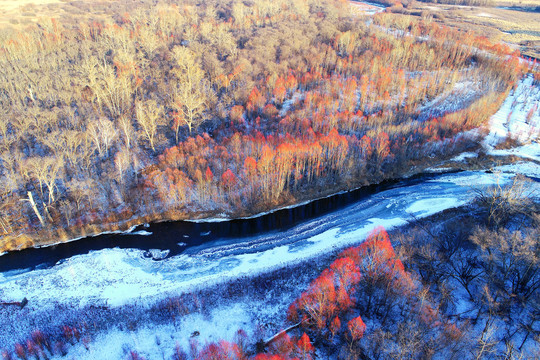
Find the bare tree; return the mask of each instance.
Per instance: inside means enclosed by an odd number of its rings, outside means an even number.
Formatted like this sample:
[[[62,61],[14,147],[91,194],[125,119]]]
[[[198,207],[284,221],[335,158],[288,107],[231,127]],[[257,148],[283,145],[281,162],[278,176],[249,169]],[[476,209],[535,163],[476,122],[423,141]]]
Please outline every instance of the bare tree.
[[[153,151],[155,151],[155,145],[158,132],[158,126],[163,124],[163,116],[162,109],[155,100],[148,100],[143,102],[138,102],[136,105],[136,115],[137,121],[143,133],[140,136],[148,141]]]
[[[95,122],[91,123],[88,129],[88,133],[92,140],[100,156],[108,156],[109,152],[109,149],[117,138],[117,131],[112,121],[105,118],[100,118],[100,120]]]
[[[54,203],[55,199],[56,181],[59,179],[61,170],[63,167],[63,161],[56,157],[48,156],[50,157],[35,157],[31,158],[26,161],[26,167],[28,168],[30,177],[38,181],[40,190],[43,195],[43,186],[45,185],[48,191],[48,204]]]
[[[175,90],[173,104],[177,111],[182,113],[183,116],[179,117],[188,127],[190,133],[201,124],[204,120],[203,114],[207,103],[207,93],[205,87],[204,73],[197,62],[193,52],[187,48],[178,46],[173,49],[173,53],[176,61],[177,67],[176,72],[179,82],[178,86]]]

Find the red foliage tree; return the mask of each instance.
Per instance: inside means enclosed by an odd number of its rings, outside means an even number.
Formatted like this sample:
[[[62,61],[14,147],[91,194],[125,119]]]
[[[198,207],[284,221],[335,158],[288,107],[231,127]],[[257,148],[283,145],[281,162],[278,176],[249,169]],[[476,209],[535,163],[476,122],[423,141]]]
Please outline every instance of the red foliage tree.
[[[254,360],[289,360],[291,359],[282,355],[264,354],[264,353],[262,354],[257,354],[254,358]]]
[[[225,187],[229,189],[236,184],[237,180],[236,177],[233,172],[229,169],[227,169],[222,175],[221,179],[222,183]]]
[[[337,308],[336,301],[336,293],[334,283],[334,275],[330,270],[325,270],[321,275],[311,283],[309,289],[300,296],[299,303],[300,309],[308,316],[307,321],[310,325],[315,325],[318,330],[325,328],[327,320],[332,318]]]
[[[299,357],[303,360],[311,360],[315,349],[314,348],[311,343],[309,336],[304,332],[297,344]]]
[[[362,338],[366,329],[366,326],[360,316],[357,317],[349,321],[347,325],[352,339],[354,341],[358,340]]]
[[[330,331],[332,334],[332,336],[335,336],[339,331],[341,327],[341,322],[338,316],[336,316],[332,321],[330,325]]]
[[[236,344],[221,340],[219,343],[212,343],[208,344],[200,351],[195,360],[234,360],[238,359],[239,351],[238,347]]]
[[[295,348],[295,345],[293,341],[287,333],[283,332],[269,344],[268,351],[273,354],[285,356],[289,357],[293,352]]]
[[[207,167],[206,171],[205,172],[205,180],[208,182],[212,182],[213,178],[213,174],[210,168],[211,167]]]

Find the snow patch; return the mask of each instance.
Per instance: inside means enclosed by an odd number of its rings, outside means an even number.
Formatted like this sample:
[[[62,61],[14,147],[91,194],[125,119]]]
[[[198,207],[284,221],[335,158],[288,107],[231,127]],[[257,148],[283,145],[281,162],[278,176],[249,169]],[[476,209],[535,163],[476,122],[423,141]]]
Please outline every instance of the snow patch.
[[[451,159],[451,161],[460,162],[464,161],[467,158],[477,157],[478,155],[477,153],[469,152],[465,152]]]
[[[147,236],[152,235],[152,233],[145,230],[141,230],[136,232],[130,233],[126,233],[126,235],[134,235]]]
[[[468,202],[464,200],[459,201],[459,200],[455,198],[437,198],[435,199],[428,199],[417,201],[415,202],[406,209],[407,212],[416,215],[428,216],[444,210],[446,209],[458,207]]]
[[[538,144],[540,137],[540,87],[534,84],[533,78],[530,74],[521,80],[517,87],[507,97],[499,110],[490,118],[490,132],[483,142],[483,146],[487,149],[490,154],[497,155],[504,154],[504,150],[493,150],[496,145],[508,138],[512,138],[523,144],[530,144],[526,147],[516,148],[511,150],[513,154],[519,155],[521,153],[532,158],[540,156],[540,148]],[[533,157],[530,157],[530,151],[534,153]]]

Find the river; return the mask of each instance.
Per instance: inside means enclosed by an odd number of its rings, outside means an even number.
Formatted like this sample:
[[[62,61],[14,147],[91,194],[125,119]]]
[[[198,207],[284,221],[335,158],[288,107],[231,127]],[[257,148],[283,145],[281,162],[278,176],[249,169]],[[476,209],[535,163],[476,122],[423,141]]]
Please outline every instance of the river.
[[[126,235],[108,235],[42,249],[33,249],[0,257],[2,263],[14,262],[18,255],[25,257],[27,268],[3,265],[4,269],[0,274],[0,298],[4,301],[19,301],[25,296],[36,306],[45,307],[55,302],[79,306],[90,304],[114,306],[142,300],[147,301],[199,286],[259,273],[303,261],[359,243],[377,226],[391,228],[405,224],[416,217],[428,216],[450,208],[468,204],[474,197],[474,188],[507,183],[513,178],[516,167],[500,167],[501,172],[497,174],[481,171],[468,171],[446,174],[427,174],[398,182],[392,182],[326,198],[290,209],[285,209],[256,218],[230,221],[201,223],[180,222],[155,224],[143,229],[153,234],[148,236]],[[160,261],[153,260],[146,252],[150,247],[170,251],[167,257]],[[538,176],[538,164],[518,165],[521,172],[529,172],[532,177]],[[530,189],[540,193],[540,181],[531,181]]]

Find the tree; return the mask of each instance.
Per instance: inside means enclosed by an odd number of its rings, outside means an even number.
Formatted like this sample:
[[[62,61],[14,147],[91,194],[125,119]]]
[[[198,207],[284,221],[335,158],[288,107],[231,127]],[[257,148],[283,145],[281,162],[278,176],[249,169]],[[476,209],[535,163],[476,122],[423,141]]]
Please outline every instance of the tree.
[[[136,115],[137,121],[142,131],[141,137],[147,140],[152,150],[155,151],[155,145],[158,133],[158,126],[163,124],[162,114],[163,116],[162,109],[155,100],[148,100],[143,102],[138,102],[136,105]]]
[[[336,293],[334,283],[334,275],[331,271],[325,270],[321,275],[311,283],[308,290],[302,294],[298,302],[298,308],[307,316],[307,320],[309,324],[315,325],[317,329],[321,330],[326,327],[326,322],[333,318],[334,315],[337,308],[336,303]]]
[[[221,178],[222,183],[229,192],[230,192],[234,185],[236,185],[237,181],[236,177],[230,169],[227,169],[223,174]]]
[[[347,323],[348,328],[351,336],[352,341],[356,341],[362,338],[366,329],[366,326],[360,316],[354,318]]]
[[[173,53],[177,67],[175,72],[179,80],[178,86],[175,89],[173,103],[175,110],[183,115],[177,117],[178,124],[182,122],[187,125],[190,133],[195,129],[205,120],[203,116],[207,104],[209,88],[206,84],[203,71],[197,61],[194,53],[186,47],[178,46],[173,49]]]
[[[63,160],[55,157],[47,157],[43,158],[39,157],[34,157],[26,160],[26,167],[28,168],[30,177],[38,181],[39,185],[39,189],[43,195],[43,185],[47,186],[48,194],[48,203],[50,204],[55,201],[56,182],[60,176],[60,173],[63,167]]]
[[[341,322],[338,316],[336,316],[332,321],[329,328],[332,335],[333,336],[335,336],[339,331],[341,327]]]
[[[302,360],[310,360],[312,359],[312,355],[315,349],[314,348],[311,343],[309,336],[304,332],[300,339],[299,339],[297,344],[298,350],[298,354]]]
[[[99,121],[91,123],[88,129],[88,132],[93,141],[94,145],[98,151],[99,155],[102,156],[102,155],[107,156],[109,155],[109,149],[117,138],[117,131],[112,121],[105,118],[100,118]]]

